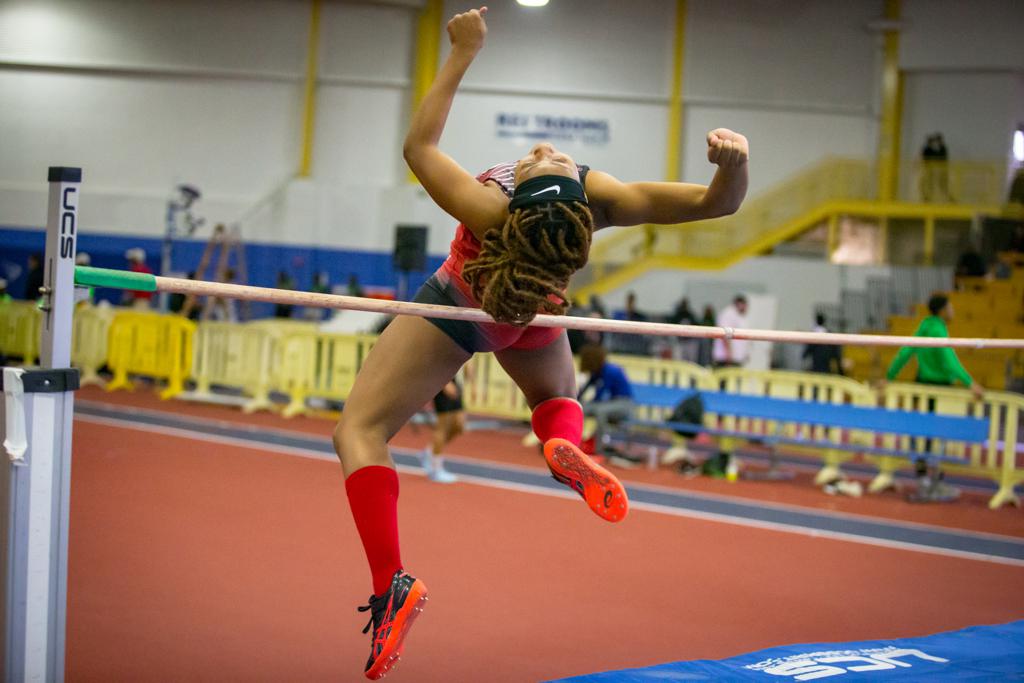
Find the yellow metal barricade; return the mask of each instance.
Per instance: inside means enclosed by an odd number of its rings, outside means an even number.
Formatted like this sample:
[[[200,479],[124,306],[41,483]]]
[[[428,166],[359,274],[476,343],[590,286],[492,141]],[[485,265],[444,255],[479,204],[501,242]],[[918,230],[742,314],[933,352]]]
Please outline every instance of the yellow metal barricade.
[[[1007,392],[987,391],[982,401],[975,400],[969,390],[922,384],[894,383],[886,386],[884,393],[884,404],[889,409],[936,413],[942,415],[982,418],[989,419],[989,434],[985,444],[973,444],[948,440],[887,436],[883,440],[884,446],[919,452],[924,456],[933,451],[968,460],[965,464],[942,463],[943,470],[993,479],[1000,487],[989,503],[989,507],[994,509],[1006,503],[1020,504],[1013,487],[1024,480],[1024,471],[1017,464],[1017,443],[1021,414],[1024,409],[1024,396]],[[893,485],[895,472],[902,467],[913,465],[905,458],[879,457],[879,473],[868,490],[880,491]]]
[[[22,358],[23,365],[34,365],[39,358],[40,337],[42,313],[34,302],[24,301],[11,301],[0,306],[0,355]]]
[[[185,379],[190,375],[193,355],[192,347],[196,324],[180,316],[138,312],[117,312],[110,328],[107,363],[113,373],[113,378],[107,387],[108,391],[134,388],[128,375],[140,375],[166,381],[167,385],[159,395],[164,400],[183,392]]]
[[[609,361],[621,367],[630,381],[635,383],[678,388],[688,388],[704,390],[714,390],[713,376],[710,370],[702,366],[685,361],[616,354],[609,357]],[[659,408],[647,406],[640,406],[637,416],[649,420],[666,419],[673,408]]]
[[[105,306],[96,306],[89,304],[82,304],[74,311],[71,356],[71,364],[81,370],[80,385],[97,384],[101,386],[104,382],[97,372],[107,362],[108,352],[108,343],[110,328],[115,316],[115,309]]]
[[[347,397],[362,364],[376,340],[376,335],[346,335],[312,332],[287,332],[281,340],[274,371],[271,378],[273,388],[289,394],[291,399],[283,414],[287,417],[305,413],[308,409],[306,403],[308,397],[342,401]]]
[[[748,370],[740,368],[723,368],[714,371],[714,379],[718,389],[726,392],[775,398],[844,405],[872,406],[877,404],[876,394],[866,385],[842,376],[819,373],[794,372],[777,370],[769,371]],[[727,415],[722,421],[723,428],[764,433],[780,433],[786,436],[844,445],[850,443],[870,444],[873,438],[870,433],[824,426],[792,423],[780,424],[776,421],[755,419],[738,419]],[[816,475],[816,483],[824,483],[841,477],[841,465],[854,457],[854,453],[846,449],[826,449],[823,455],[824,466]],[[729,451],[734,444],[729,440],[722,446]]]
[[[199,399],[211,395],[210,388],[214,385],[242,390],[250,399],[242,406],[245,412],[271,408],[270,395],[273,367],[279,341],[284,335],[284,331],[272,326],[230,323],[226,322],[202,322],[197,327],[195,341],[195,355],[192,376],[196,383],[195,397]]]
[[[531,411],[523,394],[497,361],[493,354],[476,354],[466,365],[463,373],[464,383],[464,404],[467,411],[492,417],[511,419],[530,420]]]

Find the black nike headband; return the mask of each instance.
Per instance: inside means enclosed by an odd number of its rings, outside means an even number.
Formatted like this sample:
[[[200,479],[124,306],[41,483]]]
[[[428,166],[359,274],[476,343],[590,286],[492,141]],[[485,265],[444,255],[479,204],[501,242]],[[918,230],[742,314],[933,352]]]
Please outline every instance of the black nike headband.
[[[558,175],[543,175],[519,183],[515,188],[513,197],[509,204],[509,211],[512,212],[523,207],[555,201],[570,202],[576,201],[587,205],[587,199],[580,182],[572,178]]]

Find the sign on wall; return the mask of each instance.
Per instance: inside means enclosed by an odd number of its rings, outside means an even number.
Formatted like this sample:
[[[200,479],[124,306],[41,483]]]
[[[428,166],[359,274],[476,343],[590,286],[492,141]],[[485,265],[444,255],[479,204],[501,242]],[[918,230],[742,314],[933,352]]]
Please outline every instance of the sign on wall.
[[[496,135],[500,138],[513,138],[545,140],[580,143],[585,145],[606,146],[610,139],[610,127],[608,119],[598,119],[541,114],[531,114],[500,112],[496,116]]]

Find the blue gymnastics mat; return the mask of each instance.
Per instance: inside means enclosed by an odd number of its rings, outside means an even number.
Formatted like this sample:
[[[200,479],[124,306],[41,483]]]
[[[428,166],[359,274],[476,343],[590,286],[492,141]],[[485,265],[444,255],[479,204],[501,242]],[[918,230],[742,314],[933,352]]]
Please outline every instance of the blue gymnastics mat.
[[[665,664],[644,668],[604,672],[562,679],[550,683],[668,683],[684,681],[830,681],[855,683],[859,681],[991,681],[1024,680],[1024,620],[1003,625],[970,627],[962,630],[915,638],[844,643],[816,643],[776,647],[721,660],[698,660]]]

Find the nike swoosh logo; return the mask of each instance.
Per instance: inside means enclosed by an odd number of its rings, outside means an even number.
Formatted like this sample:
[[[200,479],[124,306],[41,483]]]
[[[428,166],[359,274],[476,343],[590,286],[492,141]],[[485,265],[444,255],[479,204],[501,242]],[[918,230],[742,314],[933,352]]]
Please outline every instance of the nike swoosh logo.
[[[530,196],[537,196],[553,190],[555,191],[555,194],[560,194],[560,186],[554,185],[534,193]]]

